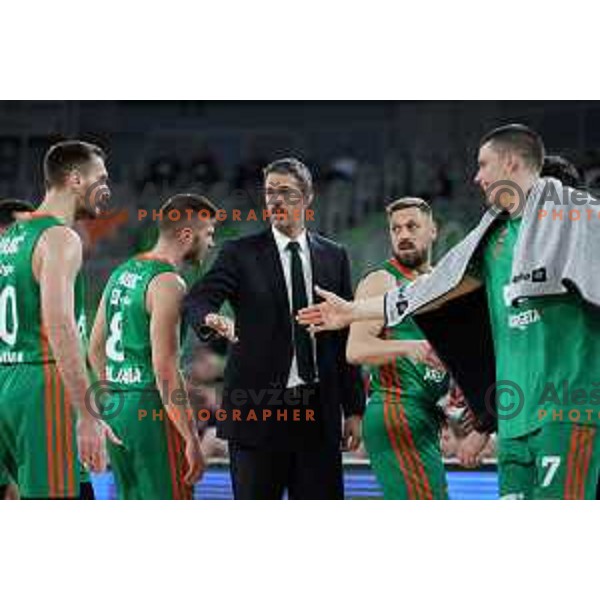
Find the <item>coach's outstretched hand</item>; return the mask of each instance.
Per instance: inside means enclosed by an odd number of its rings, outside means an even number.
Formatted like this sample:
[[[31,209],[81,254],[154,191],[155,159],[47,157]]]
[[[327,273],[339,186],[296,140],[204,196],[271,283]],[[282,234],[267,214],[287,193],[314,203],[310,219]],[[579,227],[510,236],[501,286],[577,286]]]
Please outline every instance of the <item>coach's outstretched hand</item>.
[[[353,303],[341,298],[332,292],[324,290],[315,285],[315,291],[325,302],[308,306],[300,310],[297,315],[297,321],[302,325],[308,326],[310,333],[317,333],[323,331],[343,329],[351,324],[353,320]]]
[[[235,323],[229,318],[216,313],[211,313],[205,316],[205,324],[219,335],[227,339],[232,343],[237,343],[238,339],[235,334]]]

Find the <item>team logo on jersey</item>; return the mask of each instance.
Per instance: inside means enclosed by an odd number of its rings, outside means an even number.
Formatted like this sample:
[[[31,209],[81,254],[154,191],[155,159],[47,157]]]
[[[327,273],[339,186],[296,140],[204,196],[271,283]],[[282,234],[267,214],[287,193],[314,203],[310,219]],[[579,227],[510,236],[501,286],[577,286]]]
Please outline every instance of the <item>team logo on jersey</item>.
[[[15,270],[13,265],[8,265],[0,264],[0,277],[7,277],[11,276],[14,272],[14,270]]]
[[[531,309],[509,316],[509,327],[513,329],[518,329],[522,330],[526,329],[530,325],[539,322],[541,319],[541,315],[537,309]]]
[[[5,238],[0,240],[0,254],[5,255],[13,255],[17,253],[21,244],[25,240],[25,236],[26,235],[22,234],[17,236]]]
[[[408,306],[408,301],[404,299],[402,299],[397,301],[396,305],[396,309],[398,313],[399,317],[400,316],[407,310]]]
[[[399,284],[397,288],[397,292],[398,296],[396,301],[394,305],[397,312],[398,318],[402,317],[408,308],[408,301],[404,294],[406,288],[406,284],[403,285]]]
[[[11,364],[22,363],[24,359],[23,352],[19,351],[20,352],[6,351],[0,353],[0,364]]]
[[[534,269],[532,272],[532,281],[535,282],[545,282],[547,279],[546,268],[544,267],[540,267],[542,268]]]
[[[424,381],[432,381],[436,383],[441,383],[446,376],[446,372],[427,366],[423,377]]]
[[[136,367],[127,367],[116,369],[110,366],[106,366],[106,378],[109,382],[127,385],[131,385],[140,383],[142,379],[142,372],[140,368]]]
[[[142,278],[141,275],[129,272],[123,272],[119,278],[118,283],[123,286],[129,289],[134,289]]]
[[[522,281],[530,281],[534,282],[539,283],[547,281],[547,271],[545,267],[540,267],[535,269],[534,269],[529,273],[520,273],[514,276],[512,282],[514,283],[518,283]]]

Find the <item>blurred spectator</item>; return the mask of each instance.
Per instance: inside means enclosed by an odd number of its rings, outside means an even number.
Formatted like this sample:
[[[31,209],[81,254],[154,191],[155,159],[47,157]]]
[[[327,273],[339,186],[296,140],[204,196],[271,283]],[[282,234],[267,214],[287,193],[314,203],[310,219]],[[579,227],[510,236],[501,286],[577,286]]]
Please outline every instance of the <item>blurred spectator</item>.
[[[190,179],[191,185],[200,186],[204,188],[208,188],[222,180],[222,174],[215,157],[207,147],[204,146],[190,165]]]
[[[171,186],[175,184],[181,172],[181,165],[178,159],[175,157],[163,155],[157,158],[150,163],[147,176],[144,183],[148,182],[152,183],[160,188]]]
[[[185,376],[191,405],[197,415],[200,410],[208,411],[211,418],[199,420],[198,425],[201,436],[202,449],[206,458],[227,456],[227,442],[216,437],[216,423],[215,412],[221,405],[221,389],[220,384],[223,378],[223,358],[207,345],[199,345],[194,350],[190,361],[187,366]]]
[[[328,169],[328,180],[336,180],[340,179],[346,181],[354,181],[356,176],[359,164],[351,148],[346,147],[340,155],[332,160]]]
[[[453,189],[452,182],[448,172],[448,166],[445,164],[440,164],[436,170],[433,184],[433,188],[431,191],[431,198],[432,202],[441,200],[443,201],[448,200],[452,197]]]
[[[473,429],[473,421],[474,417],[467,404],[464,395],[458,386],[452,383],[450,391],[446,397],[438,404],[445,416],[445,422],[442,426],[440,434],[440,442],[444,459],[455,458],[460,441]],[[495,436],[491,436],[480,456],[480,460],[492,458],[496,458]]]
[[[223,360],[210,346],[202,344],[196,347],[192,355],[187,371],[190,383],[201,386],[213,384],[222,379],[223,373]]]
[[[255,208],[262,205],[263,199],[263,168],[270,162],[257,151],[251,151],[250,158],[239,165],[233,182],[234,188],[238,192],[236,195],[240,200],[244,197],[248,198],[248,207],[239,206],[240,209],[249,208]]]
[[[440,439],[443,458],[448,459],[455,458],[459,443],[462,438],[462,436],[459,431],[448,425],[443,425]],[[495,459],[496,457],[496,435],[491,435],[480,456],[480,460]]]
[[[0,137],[0,180],[12,182],[16,180],[19,168],[19,139],[14,137]]]

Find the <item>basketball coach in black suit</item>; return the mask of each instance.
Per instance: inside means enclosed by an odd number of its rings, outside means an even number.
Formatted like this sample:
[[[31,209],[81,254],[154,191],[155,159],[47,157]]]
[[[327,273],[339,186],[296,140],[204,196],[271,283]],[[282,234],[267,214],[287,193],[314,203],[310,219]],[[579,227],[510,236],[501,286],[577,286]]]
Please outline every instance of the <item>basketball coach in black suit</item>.
[[[289,499],[343,499],[341,446],[355,450],[360,442],[360,426],[365,400],[358,370],[345,361],[346,332],[328,332],[314,336],[295,322],[295,314],[302,307],[313,302],[314,285],[333,291],[346,298],[352,296],[349,260],[346,251],[338,244],[306,229],[312,214],[313,187],[311,174],[303,163],[293,158],[276,160],[264,169],[265,207],[257,212],[266,217],[267,227],[262,232],[225,243],[209,272],[192,287],[184,303],[184,318],[204,340],[216,331],[224,333],[228,325],[217,314],[224,301],[229,301],[235,313],[235,335],[238,341],[231,346],[226,368],[221,418],[217,415],[218,436],[228,440],[234,496],[238,499],[280,499],[287,489]]]

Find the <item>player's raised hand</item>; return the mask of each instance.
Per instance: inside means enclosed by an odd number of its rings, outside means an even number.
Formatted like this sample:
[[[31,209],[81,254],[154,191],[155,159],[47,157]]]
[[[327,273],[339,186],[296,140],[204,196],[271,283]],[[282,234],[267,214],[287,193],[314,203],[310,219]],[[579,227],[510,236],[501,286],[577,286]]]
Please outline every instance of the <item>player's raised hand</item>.
[[[216,313],[211,313],[205,316],[205,325],[209,327],[218,334],[233,343],[237,343],[238,339],[235,334],[235,324],[231,319]]]
[[[481,462],[481,454],[487,443],[489,438],[489,435],[485,433],[481,433],[474,430],[459,442],[457,453],[457,458],[462,466],[468,468],[476,468]]]
[[[334,293],[315,286],[316,293],[326,301],[309,306],[300,310],[297,315],[297,321],[302,325],[308,326],[309,332],[316,333],[323,331],[343,329],[351,324],[353,314],[352,307],[352,303],[341,298]]]
[[[188,467],[185,476],[185,484],[192,486],[201,479],[206,468],[206,465],[202,451],[200,441],[197,435],[193,435],[186,441],[185,448],[185,454]]]

